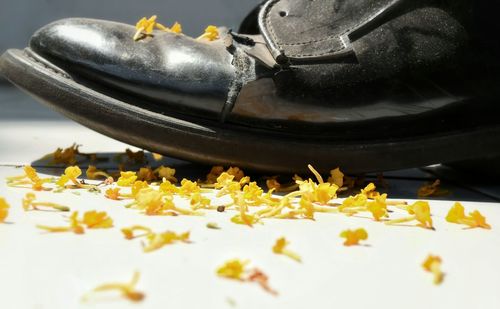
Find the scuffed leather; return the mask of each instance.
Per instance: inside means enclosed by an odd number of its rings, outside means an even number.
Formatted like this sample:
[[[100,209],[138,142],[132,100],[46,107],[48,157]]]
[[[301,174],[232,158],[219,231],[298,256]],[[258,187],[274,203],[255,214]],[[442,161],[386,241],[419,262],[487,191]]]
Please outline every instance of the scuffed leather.
[[[132,38],[136,29],[130,25],[100,20],[72,18],[58,21],[44,27],[35,33],[30,42],[30,48],[38,54],[59,65],[76,78],[83,77],[95,83],[106,85],[138,97],[131,102],[141,104],[145,99],[164,105],[166,110],[192,114],[203,113],[204,117],[217,118],[224,106],[230,86],[236,75],[232,62],[232,57],[221,40],[213,42],[200,42],[183,35],[155,31],[154,36],[135,42]]]
[[[350,35],[355,31],[367,25],[401,2],[403,0],[358,0],[354,1],[336,0],[270,0],[262,8],[259,18],[260,29],[269,45],[272,54],[276,57],[283,56],[290,60],[307,60],[328,59],[351,52]]]

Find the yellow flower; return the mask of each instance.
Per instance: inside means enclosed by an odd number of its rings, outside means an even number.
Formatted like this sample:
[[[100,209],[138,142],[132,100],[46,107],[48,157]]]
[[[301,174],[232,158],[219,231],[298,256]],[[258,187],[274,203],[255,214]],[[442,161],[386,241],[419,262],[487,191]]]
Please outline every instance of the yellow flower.
[[[444,274],[441,270],[441,266],[442,262],[441,258],[439,256],[429,255],[426,260],[422,263],[422,267],[427,271],[433,273],[434,277],[434,284],[439,285],[437,284],[441,284],[444,278]]]
[[[180,23],[179,22],[175,22],[172,26],[173,27],[170,27],[169,31],[174,33],[181,34],[182,32],[182,27]]]
[[[206,180],[206,182],[210,184],[216,183],[217,182],[217,178],[224,172],[224,167],[220,166],[213,166],[210,171],[208,175],[207,173]]]
[[[339,170],[341,169],[337,168],[330,171],[330,177],[328,178],[328,182],[337,185],[339,189],[340,188],[343,187],[344,181],[344,174]]]
[[[204,209],[210,208],[210,204],[211,202],[209,198],[203,197],[200,193],[196,193],[192,195],[190,200],[190,204],[193,209],[195,209],[206,208]]]
[[[180,234],[171,231],[167,231],[163,233],[150,233],[146,236],[148,243],[143,249],[144,252],[151,252],[159,249],[166,245],[169,245],[178,242],[185,242],[185,243],[189,242],[190,232],[187,232]]]
[[[102,177],[107,178],[111,177],[110,175],[103,171],[96,168],[96,166],[90,165],[89,165],[86,171],[86,175],[88,179],[95,179],[98,177]]]
[[[365,188],[361,190],[361,194],[365,195],[367,198],[372,199],[376,198],[376,197],[380,196],[380,193],[376,191],[376,187],[373,183],[369,183]]]
[[[7,217],[10,206],[4,198],[0,197],[0,223],[3,223]]]
[[[57,182],[56,184],[60,187],[64,187],[68,181],[70,181],[75,185],[79,187],[83,186],[80,183],[77,179],[82,173],[81,169],[77,166],[71,166],[66,168],[64,173]]]
[[[79,149],[80,145],[74,144],[73,145],[65,149],[59,148],[52,154],[54,164],[59,164],[72,165],[76,164],[77,160],[76,161],[76,156],[80,154]]]
[[[120,188],[110,188],[105,191],[105,197],[109,199],[116,200],[120,200]]]
[[[345,238],[344,245],[347,246],[358,245],[360,241],[361,240],[365,240],[368,238],[368,234],[365,229],[361,228],[354,230],[353,230],[348,229],[341,232],[340,237]]]
[[[160,191],[167,194],[172,194],[177,193],[179,192],[179,188],[174,185],[169,181],[167,180],[165,180],[160,184],[159,189]]]
[[[127,156],[128,160],[136,164],[143,164],[145,161],[145,155],[144,151],[140,150],[135,152],[127,148],[125,151],[125,155]]]
[[[375,197],[375,200],[367,203],[367,210],[372,213],[372,215],[375,221],[380,221],[381,217],[387,216],[387,206],[386,202],[387,194],[382,194],[381,196],[377,197]]]
[[[94,229],[105,228],[109,228],[113,227],[113,221],[108,215],[106,212],[88,211],[84,213],[82,224],[86,224],[87,228]]]
[[[26,212],[27,211],[31,209],[36,210],[38,210],[37,206],[38,207],[48,207],[56,210],[63,211],[69,211],[70,209],[69,207],[50,202],[35,202],[36,198],[35,194],[30,192],[26,194],[22,201],[23,208]]]
[[[445,220],[452,223],[468,225],[471,228],[482,228],[489,229],[492,227],[486,223],[486,220],[484,216],[482,216],[480,212],[476,210],[470,213],[466,217],[464,208],[460,202],[456,202],[453,206],[448,213]]]
[[[136,41],[143,37],[145,35],[151,35],[156,25],[156,21],[157,17],[158,16],[154,15],[149,18],[144,17],[137,22],[136,26],[136,30],[137,30],[133,38]]]
[[[245,176],[244,171],[237,167],[230,167],[226,172],[229,174],[234,176],[234,180],[236,181],[240,181]]]
[[[149,186],[147,182],[145,181],[135,181],[132,186],[131,189],[131,193],[132,197],[138,196],[137,195],[142,189],[149,188]]]
[[[243,261],[238,259],[232,259],[227,261],[221,266],[216,271],[218,276],[230,279],[239,280],[244,280],[245,268],[248,265],[249,261],[247,260]]]
[[[213,41],[219,39],[219,32],[217,27],[212,25],[209,25],[205,30],[204,34],[203,34],[197,38],[198,40],[205,39],[203,40]]]
[[[125,172],[120,172],[120,176],[117,182],[118,187],[119,186],[123,186],[125,187],[130,186],[137,180],[137,176],[135,172],[131,171],[127,171]]]
[[[185,179],[184,178],[181,182],[181,186],[179,190],[179,194],[182,196],[184,196],[188,197],[200,192],[202,190],[201,189],[197,184],[197,182],[193,182],[189,180]]]
[[[41,179],[38,175],[35,169],[30,166],[23,166],[24,175],[7,177],[7,185],[13,187],[24,187],[25,184],[31,185],[31,188],[36,191],[49,190],[43,187],[44,183],[50,182],[50,178]]]
[[[173,183],[177,183],[177,179],[175,177],[176,170],[172,168],[168,167],[166,167],[162,165],[153,171],[157,174],[160,179],[164,179],[163,178]]]
[[[409,222],[415,220],[419,222],[418,226],[429,229],[433,229],[433,224],[431,216],[430,207],[428,202],[424,201],[418,201],[413,204],[407,207],[407,211],[412,216],[391,220],[384,223],[390,225],[401,223]]]
[[[141,167],[138,172],[137,174],[137,178],[138,180],[142,180],[148,182],[150,182],[156,179],[156,176],[153,170],[149,167]]]
[[[121,230],[124,235],[126,239],[132,239],[146,236],[152,233],[152,231],[150,228],[138,225],[133,226],[128,228],[122,228]],[[134,232],[137,231],[142,231],[145,233],[140,235],[135,235]]]
[[[83,301],[87,301],[89,297],[92,293],[116,290],[120,292],[122,296],[132,301],[137,302],[144,300],[145,295],[144,293],[134,290],[139,280],[140,276],[139,272],[135,272],[132,279],[129,283],[110,283],[101,285],[97,287],[87,294],[82,298]]]
[[[301,257],[296,253],[285,248],[290,243],[283,237],[282,237],[275,241],[276,242],[272,249],[272,251],[276,254],[281,254],[285,255],[298,262],[301,262]]]
[[[438,179],[433,182],[433,183],[424,185],[419,188],[417,193],[419,198],[426,197],[437,196],[441,196],[449,194],[449,190],[441,189],[440,186],[440,180]]]

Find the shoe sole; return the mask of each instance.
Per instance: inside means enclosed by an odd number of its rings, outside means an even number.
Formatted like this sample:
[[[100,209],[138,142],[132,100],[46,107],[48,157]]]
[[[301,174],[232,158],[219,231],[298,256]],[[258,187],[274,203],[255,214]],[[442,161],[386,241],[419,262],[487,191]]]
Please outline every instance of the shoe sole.
[[[286,135],[271,131],[239,127],[235,125],[206,121],[189,121],[172,116],[154,112],[125,102],[96,91],[77,82],[62,70],[29,50],[8,50],[0,58],[0,70],[8,80],[37,99],[69,118],[91,129],[116,139],[150,151],[205,164],[232,166],[271,173],[301,173],[307,171],[307,164],[311,164],[319,170],[324,172],[338,166],[350,173],[374,172],[422,166],[444,162],[468,160],[494,155],[500,155],[500,126],[490,126],[467,131],[441,133],[415,138],[384,139],[349,142],[330,140],[318,140],[313,137],[295,136]]]

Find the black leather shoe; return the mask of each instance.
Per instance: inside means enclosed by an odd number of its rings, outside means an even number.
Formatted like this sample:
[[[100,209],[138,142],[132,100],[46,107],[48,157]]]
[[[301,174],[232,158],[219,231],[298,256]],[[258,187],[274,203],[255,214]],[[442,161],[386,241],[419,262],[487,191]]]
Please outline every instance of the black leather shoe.
[[[183,35],[159,31],[138,41],[132,39],[136,31],[133,26],[91,19],[67,19],[55,22],[36,32],[25,50],[9,50],[0,58],[0,69],[10,81],[67,116],[99,132],[148,150],[199,162],[228,165],[277,172],[301,172],[310,164],[323,171],[338,166],[349,172],[380,171],[500,155],[500,86],[499,43],[493,10],[481,9],[487,1],[331,0],[269,0],[257,8],[244,20],[238,33],[230,31],[221,32],[218,40],[210,42],[196,40]]]

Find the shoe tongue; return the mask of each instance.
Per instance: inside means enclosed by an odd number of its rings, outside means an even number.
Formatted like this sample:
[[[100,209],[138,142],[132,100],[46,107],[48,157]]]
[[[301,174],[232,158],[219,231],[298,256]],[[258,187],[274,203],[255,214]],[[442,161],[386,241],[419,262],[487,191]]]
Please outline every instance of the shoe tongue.
[[[404,0],[270,0],[262,7],[259,17],[259,24],[261,32],[265,38],[271,52],[278,63],[328,59],[345,55],[353,52],[350,45],[351,37],[354,32],[373,25],[376,21],[397,4]]]

